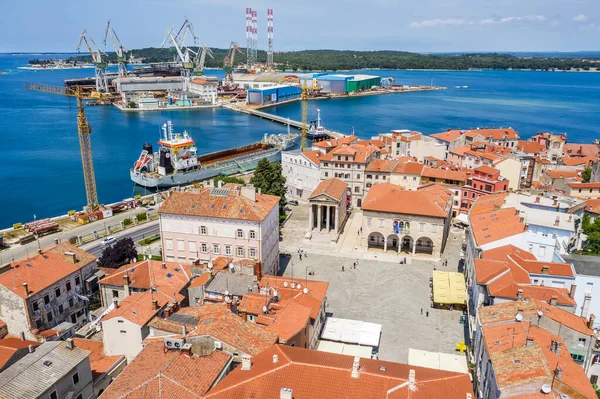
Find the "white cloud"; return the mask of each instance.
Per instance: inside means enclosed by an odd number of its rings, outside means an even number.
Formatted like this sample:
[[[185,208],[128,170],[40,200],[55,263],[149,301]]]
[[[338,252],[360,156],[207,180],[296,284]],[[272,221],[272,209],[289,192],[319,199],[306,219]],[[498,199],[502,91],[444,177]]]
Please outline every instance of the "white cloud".
[[[588,20],[588,17],[585,15],[583,13],[572,18],[573,21],[578,22],[584,22]]]
[[[473,24],[464,20],[451,18],[445,19],[435,19],[411,22],[408,26],[410,28],[424,28],[438,26],[464,25],[469,24]]]
[[[545,16],[539,15],[527,15],[523,16],[514,16],[499,18],[488,18],[480,21],[479,24],[483,25],[496,24],[504,24],[522,22],[542,22],[546,20]]]

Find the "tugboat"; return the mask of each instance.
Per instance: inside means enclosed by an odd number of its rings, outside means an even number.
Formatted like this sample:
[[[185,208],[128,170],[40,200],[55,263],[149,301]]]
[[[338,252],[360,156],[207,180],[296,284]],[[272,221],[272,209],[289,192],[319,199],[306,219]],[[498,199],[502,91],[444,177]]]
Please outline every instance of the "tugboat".
[[[194,141],[188,132],[174,133],[172,121],[168,121],[162,128],[162,136],[159,142],[158,152],[154,152],[151,144],[144,143],[142,151],[130,172],[131,180],[138,185],[149,188],[165,188],[188,184],[212,178],[219,175],[230,175],[255,169],[259,161],[264,157],[271,162],[280,160],[280,152],[296,145],[298,134],[289,133],[285,134],[265,134],[262,140],[245,146],[199,155]]]
[[[312,121],[310,124],[309,129],[307,133],[307,137],[312,140],[326,139],[329,138],[326,129],[321,125],[320,110],[321,109],[317,109],[317,121]]]

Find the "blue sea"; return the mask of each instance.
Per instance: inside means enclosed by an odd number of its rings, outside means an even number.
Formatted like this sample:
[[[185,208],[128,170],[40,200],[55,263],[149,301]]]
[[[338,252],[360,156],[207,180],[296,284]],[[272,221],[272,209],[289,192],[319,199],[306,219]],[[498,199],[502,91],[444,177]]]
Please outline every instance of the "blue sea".
[[[567,133],[568,142],[589,142],[600,137],[600,74],[502,71],[443,72],[437,71],[360,71],[364,73],[395,77],[397,84],[446,86],[449,90],[432,92],[398,94],[309,102],[309,119],[316,119],[316,109],[320,107],[323,124],[330,129],[366,138],[395,129],[412,129],[428,134],[440,132],[448,128],[513,127],[525,138],[541,131]],[[28,91],[22,88],[27,81],[61,85],[65,78],[92,76],[94,70],[30,71],[16,69],[34,58],[65,58],[69,55],[0,55],[0,78],[0,228],[38,218],[63,214],[72,209],[81,209],[86,201],[77,133],[75,100],[55,95]],[[222,109],[136,113],[123,113],[112,107],[86,107],[86,112],[93,129],[92,142],[99,199],[103,203],[115,202],[141,191],[129,180],[129,169],[138,156],[145,141],[155,144],[159,136],[159,127],[168,119],[172,120],[177,131],[188,130],[197,142],[200,151],[208,152],[258,141],[266,133],[285,132],[284,126],[246,115]],[[269,112],[300,120],[300,103],[271,107]],[[212,75],[223,76],[222,71],[208,71]]]

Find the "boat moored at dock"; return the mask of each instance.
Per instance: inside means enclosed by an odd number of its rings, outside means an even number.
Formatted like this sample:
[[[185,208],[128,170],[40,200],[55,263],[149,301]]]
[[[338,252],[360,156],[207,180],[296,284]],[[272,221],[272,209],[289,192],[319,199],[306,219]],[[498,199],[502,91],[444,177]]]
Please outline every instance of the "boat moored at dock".
[[[141,186],[151,188],[164,188],[188,184],[209,179],[221,175],[227,176],[248,171],[254,169],[263,157],[272,162],[280,160],[281,151],[289,149],[295,145],[299,135],[291,133],[281,134],[265,134],[262,140],[251,144],[201,155],[198,155],[198,151],[194,141],[188,132],[174,133],[172,124],[169,120],[162,128],[162,134],[158,151],[154,152],[151,144],[145,142],[140,156],[130,171],[131,180]]]

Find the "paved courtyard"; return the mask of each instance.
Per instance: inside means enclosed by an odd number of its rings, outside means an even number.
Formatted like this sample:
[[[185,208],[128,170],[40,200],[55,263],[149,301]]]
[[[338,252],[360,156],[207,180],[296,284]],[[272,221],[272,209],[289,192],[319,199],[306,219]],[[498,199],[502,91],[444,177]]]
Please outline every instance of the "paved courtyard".
[[[439,270],[457,271],[459,266],[460,250],[463,234],[462,230],[452,229],[443,259],[448,259],[448,267],[441,266],[441,262],[414,258],[410,264],[399,264],[399,256],[386,256],[385,260],[373,257],[371,253],[361,255],[338,249],[340,245],[331,245],[329,254],[323,251],[328,247],[324,241],[313,242],[298,237],[295,224],[285,225],[281,251],[285,248],[292,254],[291,258],[282,258],[281,273],[288,276],[326,281],[330,282],[327,312],[335,317],[354,319],[382,324],[382,334],[379,352],[379,359],[400,362],[408,362],[408,348],[448,353],[455,353],[455,345],[464,340],[464,327],[459,322],[462,311],[437,310],[430,308],[431,289],[428,283],[434,266]],[[297,254],[298,245],[309,253],[301,262]],[[358,257],[359,265],[356,270],[351,267]],[[316,272],[314,276],[306,275],[312,271]],[[346,271],[340,270],[343,264]],[[429,317],[424,314],[428,309]],[[421,315],[421,307],[425,311]]]

